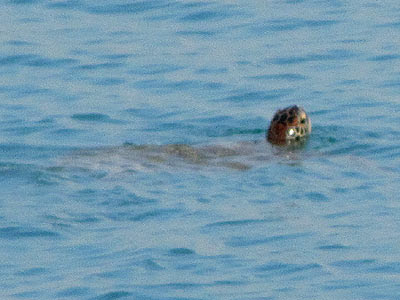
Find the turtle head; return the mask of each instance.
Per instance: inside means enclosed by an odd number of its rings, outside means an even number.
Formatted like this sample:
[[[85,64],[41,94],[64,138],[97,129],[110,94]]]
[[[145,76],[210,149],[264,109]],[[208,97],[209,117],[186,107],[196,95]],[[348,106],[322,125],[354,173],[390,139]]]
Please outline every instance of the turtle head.
[[[270,124],[269,128],[267,132],[267,139],[270,143],[278,145],[290,145],[299,144],[305,141],[305,140],[311,132],[311,121],[306,113],[303,108],[293,105],[277,111],[274,116]]]

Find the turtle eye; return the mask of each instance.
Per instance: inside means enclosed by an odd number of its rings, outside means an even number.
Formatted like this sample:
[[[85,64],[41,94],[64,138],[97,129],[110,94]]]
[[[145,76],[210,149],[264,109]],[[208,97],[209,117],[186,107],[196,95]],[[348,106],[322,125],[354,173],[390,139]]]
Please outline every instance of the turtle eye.
[[[300,121],[301,124],[305,124],[306,120],[305,118]]]
[[[295,129],[291,128],[290,129],[289,128],[287,132],[289,137],[290,135],[291,137],[295,136],[296,132]]]

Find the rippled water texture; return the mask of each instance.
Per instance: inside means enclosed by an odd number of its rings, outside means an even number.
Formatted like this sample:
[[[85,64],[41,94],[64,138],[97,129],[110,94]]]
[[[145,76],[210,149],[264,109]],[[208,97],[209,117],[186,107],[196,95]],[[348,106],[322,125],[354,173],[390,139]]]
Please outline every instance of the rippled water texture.
[[[5,0],[0,14],[0,299],[230,299],[398,299],[400,292],[400,209],[398,189],[400,176],[400,70],[400,10],[397,1],[321,1],[317,0],[219,1],[183,1]],[[275,110],[292,104],[302,105],[312,118],[313,132],[308,143],[299,149],[274,148],[265,142],[265,130]]]

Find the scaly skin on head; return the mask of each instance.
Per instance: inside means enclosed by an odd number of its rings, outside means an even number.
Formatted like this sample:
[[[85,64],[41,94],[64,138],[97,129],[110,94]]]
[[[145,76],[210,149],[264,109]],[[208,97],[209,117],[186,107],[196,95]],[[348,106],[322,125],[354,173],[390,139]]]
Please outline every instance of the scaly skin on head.
[[[274,116],[270,124],[269,128],[267,132],[267,139],[270,143],[278,145],[294,145],[303,142],[308,136],[311,132],[311,122],[309,118],[303,108],[293,105],[277,111]]]

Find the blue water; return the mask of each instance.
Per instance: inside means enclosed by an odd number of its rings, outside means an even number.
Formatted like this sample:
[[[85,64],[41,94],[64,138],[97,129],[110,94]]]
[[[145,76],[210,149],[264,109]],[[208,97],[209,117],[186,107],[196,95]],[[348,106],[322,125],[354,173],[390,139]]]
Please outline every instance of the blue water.
[[[400,200],[398,190],[400,175],[400,26],[398,1],[323,1],[315,0],[227,1],[179,1],[10,0],[3,2],[0,18],[0,299],[11,299],[358,299],[400,299]],[[275,110],[293,104],[302,105],[310,115],[314,130],[306,147],[296,150],[274,149],[264,141],[264,131]],[[185,144],[189,150],[225,145],[225,149],[241,148],[242,143],[250,143],[248,152],[221,158],[226,165],[177,156],[165,150],[168,144]],[[146,157],[149,148],[155,156],[152,160]]]

